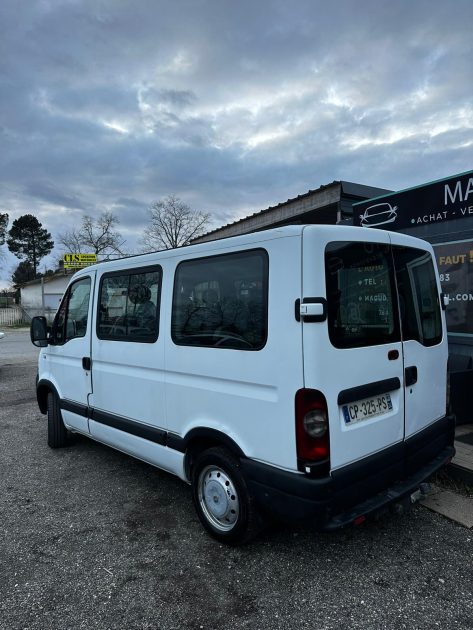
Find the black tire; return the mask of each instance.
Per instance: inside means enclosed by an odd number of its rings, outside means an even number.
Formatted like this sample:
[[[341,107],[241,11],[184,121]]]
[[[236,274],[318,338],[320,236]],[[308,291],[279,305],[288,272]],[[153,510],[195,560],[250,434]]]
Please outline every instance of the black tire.
[[[239,545],[248,542],[258,534],[264,524],[249,492],[242,473],[239,459],[226,449],[222,447],[213,447],[199,454],[192,469],[192,492],[194,505],[200,520],[207,532],[222,543],[233,545]]]
[[[48,439],[48,445],[52,448],[60,448],[66,446],[68,443],[68,432],[64,425],[62,418],[57,395],[53,392],[49,392],[47,400]]]

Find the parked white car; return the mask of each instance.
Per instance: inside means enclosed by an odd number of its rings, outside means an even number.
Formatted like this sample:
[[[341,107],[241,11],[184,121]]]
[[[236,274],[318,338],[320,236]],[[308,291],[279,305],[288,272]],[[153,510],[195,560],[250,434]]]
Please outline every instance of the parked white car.
[[[5,333],[4,333],[0,331],[0,341],[5,335]]]

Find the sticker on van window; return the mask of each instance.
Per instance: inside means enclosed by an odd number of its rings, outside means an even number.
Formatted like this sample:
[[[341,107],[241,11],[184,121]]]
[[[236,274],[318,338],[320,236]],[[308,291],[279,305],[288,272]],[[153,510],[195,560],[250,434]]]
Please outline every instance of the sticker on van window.
[[[382,395],[365,399],[351,403],[342,407],[343,414],[345,423],[351,425],[366,419],[392,411],[393,407],[390,394],[384,394]]]

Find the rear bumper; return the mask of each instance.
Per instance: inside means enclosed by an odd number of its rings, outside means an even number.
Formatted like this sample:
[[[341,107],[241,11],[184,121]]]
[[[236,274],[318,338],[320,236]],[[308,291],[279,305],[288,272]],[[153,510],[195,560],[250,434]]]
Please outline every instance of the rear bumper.
[[[451,460],[455,453],[453,445],[454,439],[455,420],[453,416],[445,416],[411,438],[353,464],[334,471],[329,477],[317,478],[281,470],[249,459],[242,459],[241,464],[250,492],[263,510],[285,520],[310,519],[321,529],[335,529],[353,522],[356,518],[370,514],[410,494],[418,488],[420,484]]]

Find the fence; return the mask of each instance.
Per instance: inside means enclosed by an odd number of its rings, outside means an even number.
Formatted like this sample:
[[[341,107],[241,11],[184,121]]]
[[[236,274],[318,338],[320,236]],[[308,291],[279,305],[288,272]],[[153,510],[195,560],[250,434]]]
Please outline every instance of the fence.
[[[0,327],[5,326],[10,326],[29,325],[33,317],[39,315],[45,315],[48,323],[51,324],[56,314],[56,310],[54,309],[46,308],[44,313],[42,309],[27,309],[27,310],[20,306],[15,306],[7,308],[0,308]]]
[[[27,325],[31,322],[31,318],[26,311],[19,306],[15,306],[8,308],[0,308],[0,326],[12,326],[24,324]]]

